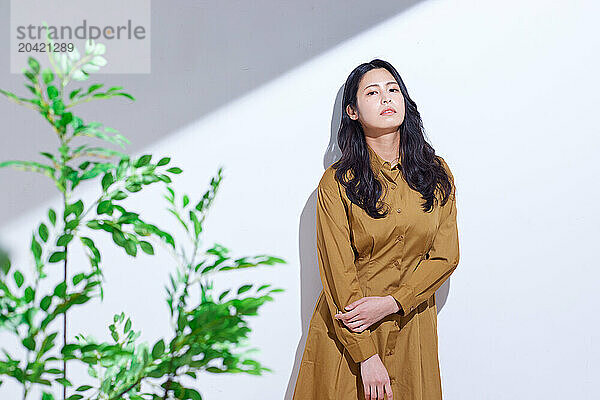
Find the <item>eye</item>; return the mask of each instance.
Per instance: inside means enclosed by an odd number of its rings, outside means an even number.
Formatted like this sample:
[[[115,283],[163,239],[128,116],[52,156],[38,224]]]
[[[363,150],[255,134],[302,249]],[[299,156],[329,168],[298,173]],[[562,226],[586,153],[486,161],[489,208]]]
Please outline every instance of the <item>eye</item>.
[[[399,89],[395,88],[391,88],[393,89],[389,89],[392,90],[399,91]]]
[[[371,91],[366,94],[369,95],[372,93],[376,93],[376,91]]]

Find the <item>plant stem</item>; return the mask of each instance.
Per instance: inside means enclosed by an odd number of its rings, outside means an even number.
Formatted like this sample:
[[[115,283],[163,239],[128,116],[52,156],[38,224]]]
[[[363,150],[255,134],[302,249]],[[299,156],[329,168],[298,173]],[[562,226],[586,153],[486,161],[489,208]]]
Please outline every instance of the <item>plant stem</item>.
[[[28,393],[29,389],[26,383],[25,382],[24,387],[23,400],[26,400]]]
[[[68,293],[67,288],[68,284],[67,279],[67,269],[68,243],[64,248],[65,255],[64,259],[63,268],[63,281],[65,284],[65,293]],[[67,343],[67,310],[64,311],[63,318],[63,349]],[[63,378],[67,380],[67,361],[65,358],[63,361]],[[64,210],[66,210],[68,201],[66,189],[63,193]],[[66,385],[63,385],[63,400],[66,400]]]
[[[122,395],[123,395],[129,391],[133,388],[138,384],[140,383],[140,381],[145,377],[141,376],[143,377],[139,377],[135,382],[115,396],[114,397],[110,397],[109,400],[120,400]]]

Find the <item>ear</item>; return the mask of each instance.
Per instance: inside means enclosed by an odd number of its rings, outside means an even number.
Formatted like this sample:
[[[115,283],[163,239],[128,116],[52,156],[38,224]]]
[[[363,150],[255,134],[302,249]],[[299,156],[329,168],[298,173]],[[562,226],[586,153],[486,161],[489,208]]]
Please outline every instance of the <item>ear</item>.
[[[346,107],[346,112],[351,119],[355,120],[358,118],[358,114],[357,113],[352,107],[349,103]]]

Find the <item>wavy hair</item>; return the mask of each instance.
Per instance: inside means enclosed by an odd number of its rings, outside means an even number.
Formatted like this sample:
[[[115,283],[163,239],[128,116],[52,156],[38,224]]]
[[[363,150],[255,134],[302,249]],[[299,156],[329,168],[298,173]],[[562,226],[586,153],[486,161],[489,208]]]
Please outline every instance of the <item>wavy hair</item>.
[[[452,183],[440,159],[431,145],[425,140],[422,120],[416,104],[410,97],[403,81],[396,69],[389,63],[380,59],[375,59],[356,67],[349,75],[344,86],[341,123],[338,132],[338,144],[342,153],[341,158],[331,166],[335,169],[336,179],[343,185],[348,198],[373,218],[384,218],[390,209],[383,210],[384,204],[378,202],[384,188],[372,170],[364,132],[359,121],[351,119],[345,111],[348,104],[357,111],[357,93],[360,81],[364,74],[370,70],[383,67],[392,74],[399,86],[405,102],[405,119],[399,127],[400,139],[399,149],[401,173],[410,187],[421,194],[423,212],[429,212],[434,208],[434,201],[439,201],[436,196],[437,189],[442,193],[441,204],[445,205],[452,191]]]

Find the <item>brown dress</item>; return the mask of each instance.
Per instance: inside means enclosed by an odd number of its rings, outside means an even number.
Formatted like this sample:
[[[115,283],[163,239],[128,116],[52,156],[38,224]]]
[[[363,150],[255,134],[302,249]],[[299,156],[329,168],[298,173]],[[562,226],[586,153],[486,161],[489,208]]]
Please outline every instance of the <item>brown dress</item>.
[[[390,206],[389,214],[383,219],[373,219],[362,209],[349,201],[343,186],[335,180],[335,171],[331,166],[324,172],[317,189],[317,245],[319,270],[323,287],[315,306],[292,400],[365,400],[359,363],[377,353],[388,371],[395,400],[437,400],[442,398],[438,353],[436,291],[457,267],[459,260],[459,244],[456,217],[455,184],[445,206],[435,201],[433,211],[426,213],[422,211],[420,193],[410,188],[402,175],[398,164],[393,167],[368,146],[372,170],[383,185],[383,201]],[[401,311],[389,315],[359,333],[352,331],[333,316],[349,304],[365,296],[383,296],[392,295],[401,306]],[[453,182],[453,176],[446,162],[440,157],[443,165]]]

